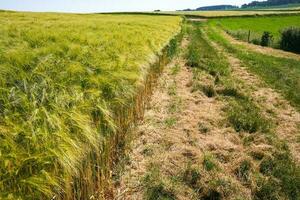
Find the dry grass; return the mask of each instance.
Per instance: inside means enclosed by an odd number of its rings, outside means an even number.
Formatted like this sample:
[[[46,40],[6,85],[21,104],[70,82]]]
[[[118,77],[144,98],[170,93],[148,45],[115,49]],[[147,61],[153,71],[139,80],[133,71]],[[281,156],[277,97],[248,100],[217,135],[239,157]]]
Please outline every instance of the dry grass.
[[[205,79],[185,65],[184,54],[170,64],[161,77],[159,86],[153,95],[150,105],[150,109],[146,112],[144,121],[139,127],[132,145],[132,152],[130,153],[131,163],[127,165],[121,178],[121,187],[119,187],[119,199],[150,199],[154,196],[169,199],[179,199],[220,198],[231,199],[228,197],[236,195],[248,199],[249,193],[247,189],[243,188],[239,182],[235,180],[233,175],[221,175],[228,172],[219,159],[218,152],[222,155],[235,151],[244,151],[241,147],[242,143],[235,133],[233,129],[227,127],[223,122],[225,115],[222,109],[224,105],[221,101],[214,98],[210,98],[200,91],[192,91],[193,84],[199,81],[199,84],[205,84]],[[180,109],[175,112],[169,112],[169,105],[174,103],[174,97],[181,99]],[[164,123],[165,119],[169,119],[171,117],[177,118],[176,122],[171,126]],[[180,66],[178,73],[173,73],[174,67],[179,64]],[[151,148],[151,154],[143,154],[146,147],[147,151]],[[232,154],[228,160],[234,160],[236,156]],[[169,91],[171,86],[172,92]]]
[[[265,83],[254,74],[251,73],[244,68],[247,64],[243,62],[235,57],[234,51],[225,52],[221,45],[213,43],[214,47],[225,54],[232,68],[233,75],[241,80],[242,93],[247,93],[251,96],[251,100],[256,106],[256,110],[253,106],[252,111],[259,112],[254,119],[257,120],[262,117],[269,121],[260,120],[261,125],[267,125],[267,129],[264,128],[254,135],[250,134],[243,135],[244,145],[248,147],[253,161],[246,165],[244,164],[243,169],[250,167],[254,173],[260,172],[259,176],[251,178],[251,184],[255,187],[254,199],[270,199],[274,198],[295,199],[299,198],[300,193],[299,158],[298,154],[299,150],[299,144],[296,139],[300,128],[296,126],[300,123],[300,116],[297,110],[291,106],[289,102],[278,93],[272,89],[267,87]],[[246,111],[239,111],[243,122],[250,122],[251,120],[242,118]],[[246,106],[251,105],[251,103]]]

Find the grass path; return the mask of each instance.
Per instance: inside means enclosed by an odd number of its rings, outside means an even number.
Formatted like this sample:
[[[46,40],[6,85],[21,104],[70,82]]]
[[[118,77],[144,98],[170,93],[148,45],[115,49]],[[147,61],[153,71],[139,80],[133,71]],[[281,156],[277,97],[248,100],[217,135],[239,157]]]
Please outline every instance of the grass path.
[[[244,82],[244,87],[250,92],[253,99],[260,106],[266,116],[267,115],[275,124],[275,131],[280,139],[287,141],[290,147],[291,152],[296,161],[300,164],[300,140],[299,142],[300,134],[300,113],[294,108],[290,105],[288,101],[283,98],[282,95],[277,92],[266,85],[260,78],[243,67],[241,61],[232,54],[228,53],[220,46],[214,43],[212,43],[214,47],[223,53],[227,57],[231,67],[233,76],[237,77]]]
[[[188,67],[185,55],[189,45],[190,38],[185,37],[181,45],[181,50],[173,60],[164,70],[158,82],[143,121],[137,127],[132,140],[125,167],[120,171],[120,175],[116,182],[116,200],[138,200],[142,199],[153,200],[161,199],[170,200],[177,199],[181,200],[200,199],[226,199],[230,200],[245,199],[271,199],[276,196],[293,195],[290,191],[300,190],[297,184],[298,174],[296,178],[293,162],[287,159],[282,162],[290,162],[282,167],[281,159],[277,157],[277,153],[284,155],[279,139],[286,140],[296,161],[300,161],[300,156],[296,153],[300,151],[299,136],[300,115],[282,96],[268,86],[255,75],[249,72],[234,55],[227,52],[206,37],[198,43],[203,52],[212,51],[208,54],[217,54],[210,57],[207,66],[218,67],[218,59],[227,59],[230,72],[226,75],[220,75],[220,77],[206,69]],[[232,102],[255,109],[256,114],[261,115],[274,124],[274,133],[280,137],[271,136],[263,129],[259,129],[254,133],[239,131],[228,121],[228,110],[232,109]],[[237,91],[228,95],[223,92],[232,84],[236,85]],[[274,168],[280,173],[271,176],[273,169],[264,168],[265,163],[274,163]],[[246,105],[240,103],[245,101],[240,99],[239,94],[248,98]],[[238,120],[243,119],[243,113],[235,113]],[[207,89],[212,88],[216,93],[212,96]],[[245,118],[255,122],[255,118]],[[205,50],[206,46],[214,47]],[[206,55],[202,55],[202,59],[206,59]],[[292,171],[284,171],[286,167]],[[202,65],[207,65],[202,60]]]
[[[208,97],[200,91],[192,92],[193,71],[186,66],[182,51],[180,56],[166,67],[150,103],[150,109],[146,112],[144,121],[138,126],[130,155],[130,164],[126,166],[124,173],[120,181],[120,185],[116,199],[146,199],[145,192],[149,200],[154,193],[164,195],[164,191],[158,191],[159,188],[149,188],[148,183],[144,183],[148,176],[155,176],[151,171],[158,167],[161,181],[164,186],[164,190],[169,191],[176,196],[176,199],[197,199],[197,195],[193,188],[181,182],[176,181],[189,166],[194,164],[198,165],[202,163],[204,159],[212,159],[212,154],[219,156],[223,163],[218,164],[220,167],[220,175],[225,171],[231,171],[234,166],[244,154],[244,149],[241,140],[233,129],[225,124],[225,115],[222,110],[225,105],[220,99]],[[245,188],[234,178],[230,177],[236,188],[240,188],[240,192],[249,198],[251,191]],[[206,179],[208,180],[216,178],[216,173],[208,173]],[[183,40],[182,49],[186,49],[187,41]],[[236,160],[235,163],[227,162],[226,159]],[[204,79],[199,81],[206,85],[206,80]],[[228,179],[227,175],[222,175],[224,180]],[[206,193],[211,193],[210,189],[207,189]]]
[[[154,93],[148,110],[146,111],[144,120],[137,128],[136,137],[133,141],[132,151],[130,155],[130,165],[126,166],[125,173],[121,180],[118,199],[143,199],[144,191],[142,180],[145,176],[149,168],[156,163],[160,165],[160,168],[171,175],[175,175],[174,172],[181,168],[183,163],[187,160],[185,157],[193,157],[199,153],[199,149],[192,148],[191,144],[191,135],[187,133],[196,126],[193,122],[185,122],[189,119],[195,119],[195,111],[192,111],[191,107],[195,108],[195,98],[189,92],[188,83],[192,77],[192,72],[185,67],[183,61],[179,58],[172,61],[165,69],[159,81],[157,88]],[[181,47],[185,48],[188,40],[184,39]],[[184,124],[190,126],[185,128]]]
[[[288,101],[283,98],[282,95],[275,91],[275,90],[268,87],[255,75],[248,72],[245,68],[241,66],[241,61],[231,55],[227,55],[229,61],[233,71],[233,75],[237,77],[245,83],[248,87],[251,86],[251,95],[254,100],[261,108],[265,115],[271,118],[272,121],[275,122],[275,131],[280,138],[288,142],[291,151],[295,159],[299,164],[300,160],[300,144],[299,140],[300,136],[299,128],[300,122],[300,114],[290,105]]]

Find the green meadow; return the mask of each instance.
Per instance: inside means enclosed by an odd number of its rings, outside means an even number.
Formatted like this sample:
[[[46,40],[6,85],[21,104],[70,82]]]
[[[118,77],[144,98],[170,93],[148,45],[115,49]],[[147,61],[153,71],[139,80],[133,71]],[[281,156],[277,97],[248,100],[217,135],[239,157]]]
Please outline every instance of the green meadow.
[[[268,31],[272,34],[274,38],[274,42],[277,42],[280,38],[281,31],[289,27],[300,27],[300,15],[295,15],[293,16],[272,16],[266,17],[268,16],[253,17],[227,18],[215,19],[210,21],[211,24],[220,26],[220,27],[238,38],[246,41],[248,38],[248,34],[250,30],[250,40],[256,39],[260,39],[264,31]]]

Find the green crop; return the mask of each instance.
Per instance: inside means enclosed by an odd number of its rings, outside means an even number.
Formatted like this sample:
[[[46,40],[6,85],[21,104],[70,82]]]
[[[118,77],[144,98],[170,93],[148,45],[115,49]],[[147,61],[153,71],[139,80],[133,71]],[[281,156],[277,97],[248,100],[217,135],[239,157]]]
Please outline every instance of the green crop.
[[[95,182],[100,184],[111,162],[110,157],[116,142],[109,140],[120,132],[124,132],[122,124],[131,123],[123,120],[128,116],[128,120],[133,119],[135,114],[125,108],[138,106],[135,100],[138,90],[143,84],[149,71],[149,66],[156,62],[157,56],[170,40],[180,29],[180,18],[171,16],[115,15],[96,15],[20,13],[0,12],[0,199],[47,199],[61,194],[69,198],[76,198],[73,190],[79,190],[82,185],[88,185]],[[91,193],[91,191],[80,191],[80,197]],[[76,181],[80,176],[87,179]]]

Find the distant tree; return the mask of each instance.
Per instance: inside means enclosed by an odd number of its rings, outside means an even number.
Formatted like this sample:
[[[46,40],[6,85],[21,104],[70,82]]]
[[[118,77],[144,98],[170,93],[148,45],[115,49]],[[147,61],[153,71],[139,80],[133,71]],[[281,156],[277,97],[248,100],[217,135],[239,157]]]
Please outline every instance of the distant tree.
[[[205,11],[220,10],[229,10],[238,9],[239,7],[231,5],[215,5],[213,6],[209,6],[201,7],[194,9],[185,9],[181,11]]]
[[[280,48],[287,51],[291,51],[293,52],[300,53],[300,28],[295,27],[291,27],[282,31],[281,36]]]
[[[252,2],[248,4],[244,4],[243,3],[242,8],[246,8],[261,7],[273,6],[284,5],[289,4],[300,3],[300,0],[268,0],[260,2],[258,1],[252,1]]]
[[[201,11],[210,10],[230,10],[239,8],[237,6],[229,5],[217,5],[213,6],[210,6],[200,7],[195,10],[199,11],[203,10]]]

